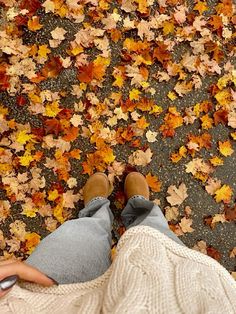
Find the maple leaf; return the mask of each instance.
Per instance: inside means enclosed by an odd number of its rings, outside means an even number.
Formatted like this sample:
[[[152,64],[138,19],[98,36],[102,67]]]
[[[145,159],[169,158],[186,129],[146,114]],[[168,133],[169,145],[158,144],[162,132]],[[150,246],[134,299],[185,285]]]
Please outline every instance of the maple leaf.
[[[26,225],[23,221],[17,220],[16,220],[12,223],[11,223],[9,227],[10,227],[10,233],[16,238],[21,241],[24,241],[25,239],[26,234],[26,230],[25,229]]]
[[[34,16],[29,20],[28,21],[28,28],[29,30],[34,32],[40,30],[43,26],[43,25],[39,23],[39,18],[38,16]]]
[[[45,120],[45,130],[46,134],[55,134],[57,137],[60,132],[61,132],[62,128],[59,120],[58,120],[54,118],[53,119],[49,119]]]
[[[215,199],[217,203],[223,201],[225,203],[229,203],[233,193],[232,189],[227,185],[223,185],[223,186],[215,191]]]
[[[206,191],[211,195],[214,195],[217,190],[220,189],[221,185],[221,181],[215,178],[216,179],[210,178],[209,178],[207,182],[207,185],[205,187]]]
[[[39,0],[22,0],[19,5],[20,9],[24,9],[28,10],[28,14],[31,15],[35,14],[37,10],[41,8],[41,4]]]
[[[207,247],[207,255],[218,261],[221,259],[221,255],[219,251],[217,251],[214,247],[210,246],[211,247]]]
[[[193,10],[194,10],[198,11],[202,16],[202,13],[208,10],[209,8],[207,7],[207,3],[202,1],[198,1],[196,5],[194,6]]]
[[[157,139],[156,140],[157,132],[153,131],[155,132],[150,131],[152,130],[148,130],[146,133],[146,137],[148,142],[155,142]]]
[[[51,56],[49,60],[50,61],[47,61],[41,71],[43,76],[46,78],[54,78],[58,76],[63,68],[62,65],[62,63],[59,57],[53,56]]]
[[[130,155],[128,161],[131,165],[144,166],[145,166],[151,162],[151,160],[153,153],[152,153],[150,148],[148,148],[145,152],[141,150],[138,150],[134,152],[133,153],[131,156]]]
[[[228,111],[223,109],[219,109],[221,110],[218,110],[213,114],[215,126],[216,125],[220,124],[218,123],[226,124],[228,120]]]
[[[50,217],[47,217],[44,222],[46,227],[46,231],[47,230],[51,232],[54,232],[52,231],[56,230],[58,222],[54,218]]]
[[[212,27],[213,31],[215,30],[219,30],[219,29],[223,28],[223,26],[222,17],[218,15],[213,15],[210,20],[209,23]]]
[[[231,142],[228,140],[223,142],[219,141],[218,146],[219,144],[219,148],[218,148],[221,154],[226,157],[229,156],[231,156],[233,154],[234,150],[232,148]]]
[[[191,226],[193,221],[194,220],[184,217],[180,220],[182,221],[179,223],[179,227],[180,226],[182,231],[184,232],[182,233],[190,233],[194,231],[194,230]]]
[[[162,42],[158,42],[158,47],[155,48],[153,52],[153,58],[156,58],[159,62],[163,64],[168,61],[171,60],[171,55],[169,51],[167,50],[167,46]]]
[[[177,220],[179,215],[179,211],[178,207],[173,207],[175,206],[169,207],[171,206],[166,206],[165,209],[165,216],[167,220],[167,221],[176,220]]]
[[[94,67],[93,62],[91,62],[87,65],[86,65],[79,67],[78,72],[78,80],[84,83],[89,83],[93,80],[94,76],[93,70],[94,72]]]
[[[209,160],[213,166],[219,166],[224,164],[224,163],[223,159],[217,156],[213,156],[213,157],[209,159]]]
[[[7,66],[5,65],[0,63],[0,91],[2,91],[7,90],[10,86],[9,79],[11,78],[6,74]]]
[[[26,252],[27,254],[31,254],[39,243],[41,238],[41,236],[35,232],[31,232],[33,233],[27,233],[25,237],[25,246]]]
[[[230,207],[227,205],[225,205],[224,210],[225,217],[227,221],[235,221],[236,219],[236,205],[233,206],[235,207]]]
[[[149,172],[145,177],[149,187],[150,187],[153,192],[160,192],[162,183],[159,180],[157,176],[154,176]]]
[[[166,197],[167,201],[171,204],[171,206],[183,204],[181,203],[188,197],[186,185],[183,183],[181,183],[178,189],[176,186],[172,185],[168,188],[167,193],[170,195]]]

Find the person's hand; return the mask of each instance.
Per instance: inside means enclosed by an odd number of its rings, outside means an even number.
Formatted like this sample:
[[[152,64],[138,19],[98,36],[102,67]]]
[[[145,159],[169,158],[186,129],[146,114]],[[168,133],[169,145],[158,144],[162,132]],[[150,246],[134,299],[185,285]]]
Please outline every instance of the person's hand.
[[[0,262],[0,281],[10,276],[17,275],[20,279],[31,282],[39,284],[47,287],[51,286],[56,283],[52,280],[42,273],[35,268],[28,265],[26,263],[10,259],[12,260],[8,260]],[[0,297],[2,297],[8,293],[11,289],[12,287],[4,291],[0,289]]]

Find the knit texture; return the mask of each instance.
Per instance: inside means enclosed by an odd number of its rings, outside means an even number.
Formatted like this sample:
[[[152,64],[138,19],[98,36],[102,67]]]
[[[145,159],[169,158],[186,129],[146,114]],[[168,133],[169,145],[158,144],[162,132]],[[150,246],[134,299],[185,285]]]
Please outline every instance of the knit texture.
[[[111,266],[105,274],[94,280],[87,283],[62,285],[45,288],[35,284],[21,283],[15,286],[8,295],[0,300],[0,313],[35,314],[45,314],[106,313],[175,313],[203,313],[225,313],[230,314],[236,313],[236,283],[227,271],[217,262],[209,257],[178,244],[155,229],[145,226],[138,226],[130,229],[122,236],[118,244],[116,257]]]

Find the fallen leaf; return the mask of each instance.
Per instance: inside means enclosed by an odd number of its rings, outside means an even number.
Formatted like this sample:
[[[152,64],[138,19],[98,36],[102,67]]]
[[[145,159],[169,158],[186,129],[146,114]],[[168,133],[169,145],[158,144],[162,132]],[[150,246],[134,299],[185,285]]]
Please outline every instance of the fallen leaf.
[[[179,223],[179,227],[180,226],[182,231],[184,232],[182,233],[190,233],[194,231],[194,230],[191,226],[193,221],[194,220],[184,217],[180,220],[182,221]]]
[[[150,187],[153,192],[160,192],[162,183],[159,180],[157,176],[154,176],[149,172],[145,177],[149,187]]]
[[[229,203],[233,193],[232,189],[227,185],[224,184],[223,186],[215,191],[215,199],[217,203],[223,201],[225,203]]]
[[[181,183],[178,189],[176,186],[172,185],[168,188],[167,193],[170,195],[166,197],[167,201],[172,205],[170,206],[178,205],[182,204],[184,200],[188,197],[186,185],[183,183]]]
[[[133,153],[131,156],[130,155],[128,161],[131,165],[144,166],[145,166],[151,162],[151,160],[153,153],[152,153],[150,148],[148,148],[145,152],[141,150],[138,150],[134,152]]]
[[[234,150],[232,148],[231,142],[228,140],[227,140],[223,142],[219,141],[218,146],[219,144],[219,150],[222,155],[226,157],[229,156],[231,156],[233,154]]]
[[[170,208],[170,206],[166,206],[165,209],[165,216],[167,220],[168,221],[177,220],[179,216],[179,211],[178,207],[171,206]]]

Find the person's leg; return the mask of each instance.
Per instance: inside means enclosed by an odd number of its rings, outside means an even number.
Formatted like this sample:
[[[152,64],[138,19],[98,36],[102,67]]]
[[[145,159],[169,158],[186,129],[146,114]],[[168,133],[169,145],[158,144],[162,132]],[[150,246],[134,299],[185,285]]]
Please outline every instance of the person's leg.
[[[36,268],[60,284],[66,284],[71,283],[84,282],[95,279],[104,273],[109,267],[111,263],[110,257],[112,236],[111,232],[113,220],[113,215],[109,207],[110,201],[104,197],[99,197],[91,192],[89,198],[85,196],[87,200],[85,208],[79,212],[79,219],[74,219],[66,222],[56,230],[45,238],[40,243],[26,261],[26,263]],[[100,195],[106,196],[107,193],[102,193],[98,191]],[[88,190],[92,191],[90,185]],[[93,199],[89,201],[90,197]]]
[[[125,184],[125,190],[128,200],[127,204],[121,214],[124,224],[127,229],[139,225],[144,225],[149,226],[160,231],[169,237],[176,242],[180,244],[184,245],[182,241],[169,229],[168,223],[159,206],[155,205],[154,203],[149,200],[149,195],[148,186],[144,177],[140,174],[132,173],[127,176]]]

